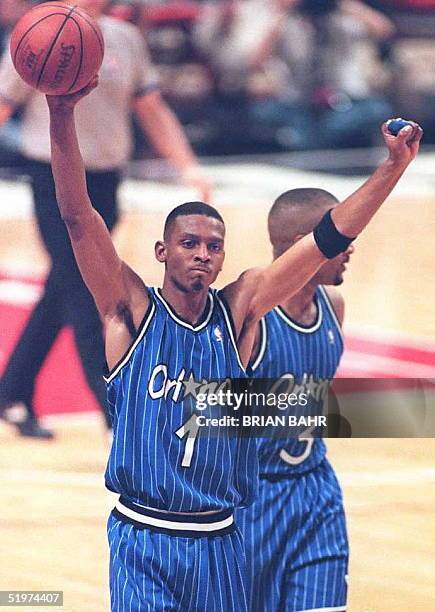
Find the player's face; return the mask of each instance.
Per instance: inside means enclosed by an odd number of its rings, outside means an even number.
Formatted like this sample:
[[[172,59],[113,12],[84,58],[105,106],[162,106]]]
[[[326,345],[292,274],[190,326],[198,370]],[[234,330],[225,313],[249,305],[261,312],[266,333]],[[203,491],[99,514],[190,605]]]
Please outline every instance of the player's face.
[[[343,275],[346,269],[346,266],[349,261],[351,256],[354,251],[354,246],[350,245],[346,251],[340,254],[335,258],[326,262],[314,277],[316,284],[340,286],[344,281]]]
[[[98,17],[102,14],[109,2],[109,0],[75,0],[74,4],[80,8],[84,10],[93,17]]]
[[[214,282],[222,268],[224,257],[224,245],[225,229],[223,223],[217,219],[203,215],[188,215],[177,217],[173,223],[166,240],[162,243],[157,243],[156,254],[158,260],[166,264],[166,273],[179,290],[186,292],[198,292],[208,288]]]

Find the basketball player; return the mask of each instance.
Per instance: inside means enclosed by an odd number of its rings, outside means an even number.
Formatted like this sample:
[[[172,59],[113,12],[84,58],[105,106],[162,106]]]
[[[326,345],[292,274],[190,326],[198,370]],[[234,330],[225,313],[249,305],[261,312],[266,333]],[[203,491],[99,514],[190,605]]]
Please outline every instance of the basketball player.
[[[315,229],[265,269],[248,270],[220,293],[210,289],[223,265],[225,226],[217,210],[203,203],[188,203],[175,208],[166,219],[163,238],[155,246],[156,259],[166,266],[162,289],[147,288],[141,279],[118,257],[107,229],[89,200],[74,121],[74,105],[96,85],[97,79],[76,95],[48,98],[53,171],[60,212],[68,230],[81,273],[94,298],[105,328],[106,351],[109,373],[106,379],[114,424],[114,439],[106,472],[106,486],[121,495],[109,519],[111,610],[116,611],[156,612],[162,610],[241,612],[247,609],[244,579],[244,556],[242,542],[233,520],[233,508],[250,504],[255,496],[258,466],[255,440],[229,435],[226,429],[213,436],[196,426],[195,411],[185,411],[187,390],[211,378],[242,377],[251,353],[257,324],[261,317],[305,284],[326,260],[346,251],[352,239],[363,229],[417,153],[422,130],[415,124],[397,137],[388,139],[390,157],[356,193],[325,216]]]
[[[311,610],[332,610],[341,611],[346,610],[348,549],[342,494],[334,472],[326,457],[324,441],[307,431],[298,438],[280,439],[262,438],[258,440],[260,471],[259,495],[249,508],[236,512],[237,522],[244,537],[247,558],[251,610],[299,612]],[[310,391],[316,414],[320,414],[324,396],[338,366],[343,350],[342,326],[344,311],[344,300],[334,286],[342,284],[345,267],[353,250],[351,244],[348,249],[326,263],[301,290],[268,313],[259,324],[251,371],[254,377],[274,379],[291,376],[301,393]],[[321,189],[288,190],[276,200],[269,213],[268,226],[275,259],[305,235],[311,232],[325,213],[339,203],[333,195]]]
[[[23,152],[30,175],[35,214],[40,235],[50,258],[50,269],[43,292],[10,356],[0,379],[0,412],[8,419],[8,406],[21,405],[23,415],[15,424],[20,435],[44,439],[52,439],[53,433],[40,425],[34,409],[35,383],[42,366],[58,335],[65,325],[71,326],[87,383],[104,415],[107,427],[111,427],[106,401],[106,390],[100,374],[104,356],[104,345],[100,320],[92,298],[84,284],[76,264],[67,233],[58,212],[51,169],[48,135],[48,113],[43,94],[30,87],[19,76],[13,66],[9,51],[5,51],[0,64],[0,127],[19,106],[23,107]],[[109,0],[76,0],[72,3],[83,9],[99,22],[105,41],[105,52],[100,74],[100,86],[77,111],[77,124],[87,175],[87,184],[94,205],[112,231],[119,217],[117,193],[122,171],[132,150],[131,115],[133,110],[143,132],[160,156],[172,162],[186,181],[205,197],[209,187],[179,123],[161,96],[156,75],[141,33],[131,24],[124,23],[103,14]],[[116,147],[112,140],[116,132]]]

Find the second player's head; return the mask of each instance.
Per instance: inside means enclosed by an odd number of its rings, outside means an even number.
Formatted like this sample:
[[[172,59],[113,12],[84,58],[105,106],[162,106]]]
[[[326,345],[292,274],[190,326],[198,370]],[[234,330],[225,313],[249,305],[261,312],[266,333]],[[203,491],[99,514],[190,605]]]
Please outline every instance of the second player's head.
[[[171,211],[165,222],[163,240],[156,243],[155,252],[157,260],[165,264],[166,272],[170,282],[183,292],[198,292],[210,286],[215,280],[222,268],[225,254],[224,249],[225,227],[223,219],[217,210],[210,205],[200,202],[189,202],[176,207]]]
[[[338,200],[330,193],[322,189],[312,188],[301,188],[287,191],[280,195],[274,203],[269,213],[268,220],[269,237],[273,247],[273,255],[275,259],[284,253],[287,249],[304,236],[311,233],[326,212],[338,204]],[[317,284],[338,285],[342,283],[345,266],[353,250],[353,246],[350,246],[345,253],[340,254],[335,258],[326,262],[313,278]]]

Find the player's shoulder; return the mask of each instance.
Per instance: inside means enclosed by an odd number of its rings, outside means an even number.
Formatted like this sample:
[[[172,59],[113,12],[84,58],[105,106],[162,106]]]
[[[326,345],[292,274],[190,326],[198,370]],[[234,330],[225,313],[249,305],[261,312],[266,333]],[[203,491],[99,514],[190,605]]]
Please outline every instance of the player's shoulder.
[[[238,335],[242,327],[254,323],[253,317],[250,316],[250,306],[257,287],[261,281],[261,277],[263,270],[262,268],[253,268],[245,271],[234,281],[222,289],[221,292],[230,310],[234,323],[237,334]]]
[[[323,289],[332,307],[340,325],[344,324],[343,323],[345,311],[345,303],[344,299],[342,295],[335,287],[329,286],[324,286]]]
[[[242,272],[236,280],[224,287],[221,291],[226,300],[230,302],[237,298],[245,297],[245,301],[253,293],[261,278],[263,272],[263,268],[252,268]]]

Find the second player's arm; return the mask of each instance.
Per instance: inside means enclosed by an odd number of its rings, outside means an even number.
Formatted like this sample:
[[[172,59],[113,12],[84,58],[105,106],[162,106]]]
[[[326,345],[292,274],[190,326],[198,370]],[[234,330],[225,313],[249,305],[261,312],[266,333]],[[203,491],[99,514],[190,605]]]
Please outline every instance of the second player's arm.
[[[275,306],[283,302],[300,289],[327,260],[315,242],[313,232],[300,240],[270,265],[264,268],[245,272],[240,279],[225,289],[226,296],[230,304],[238,332],[245,326],[258,320]],[[351,238],[356,237],[366,226],[391,192],[410,163],[417,154],[422,133],[421,128],[416,125],[408,130],[402,130],[397,137],[388,134],[386,126],[383,126],[383,135],[389,150],[389,157],[358,190],[334,208],[331,216],[339,232]]]

